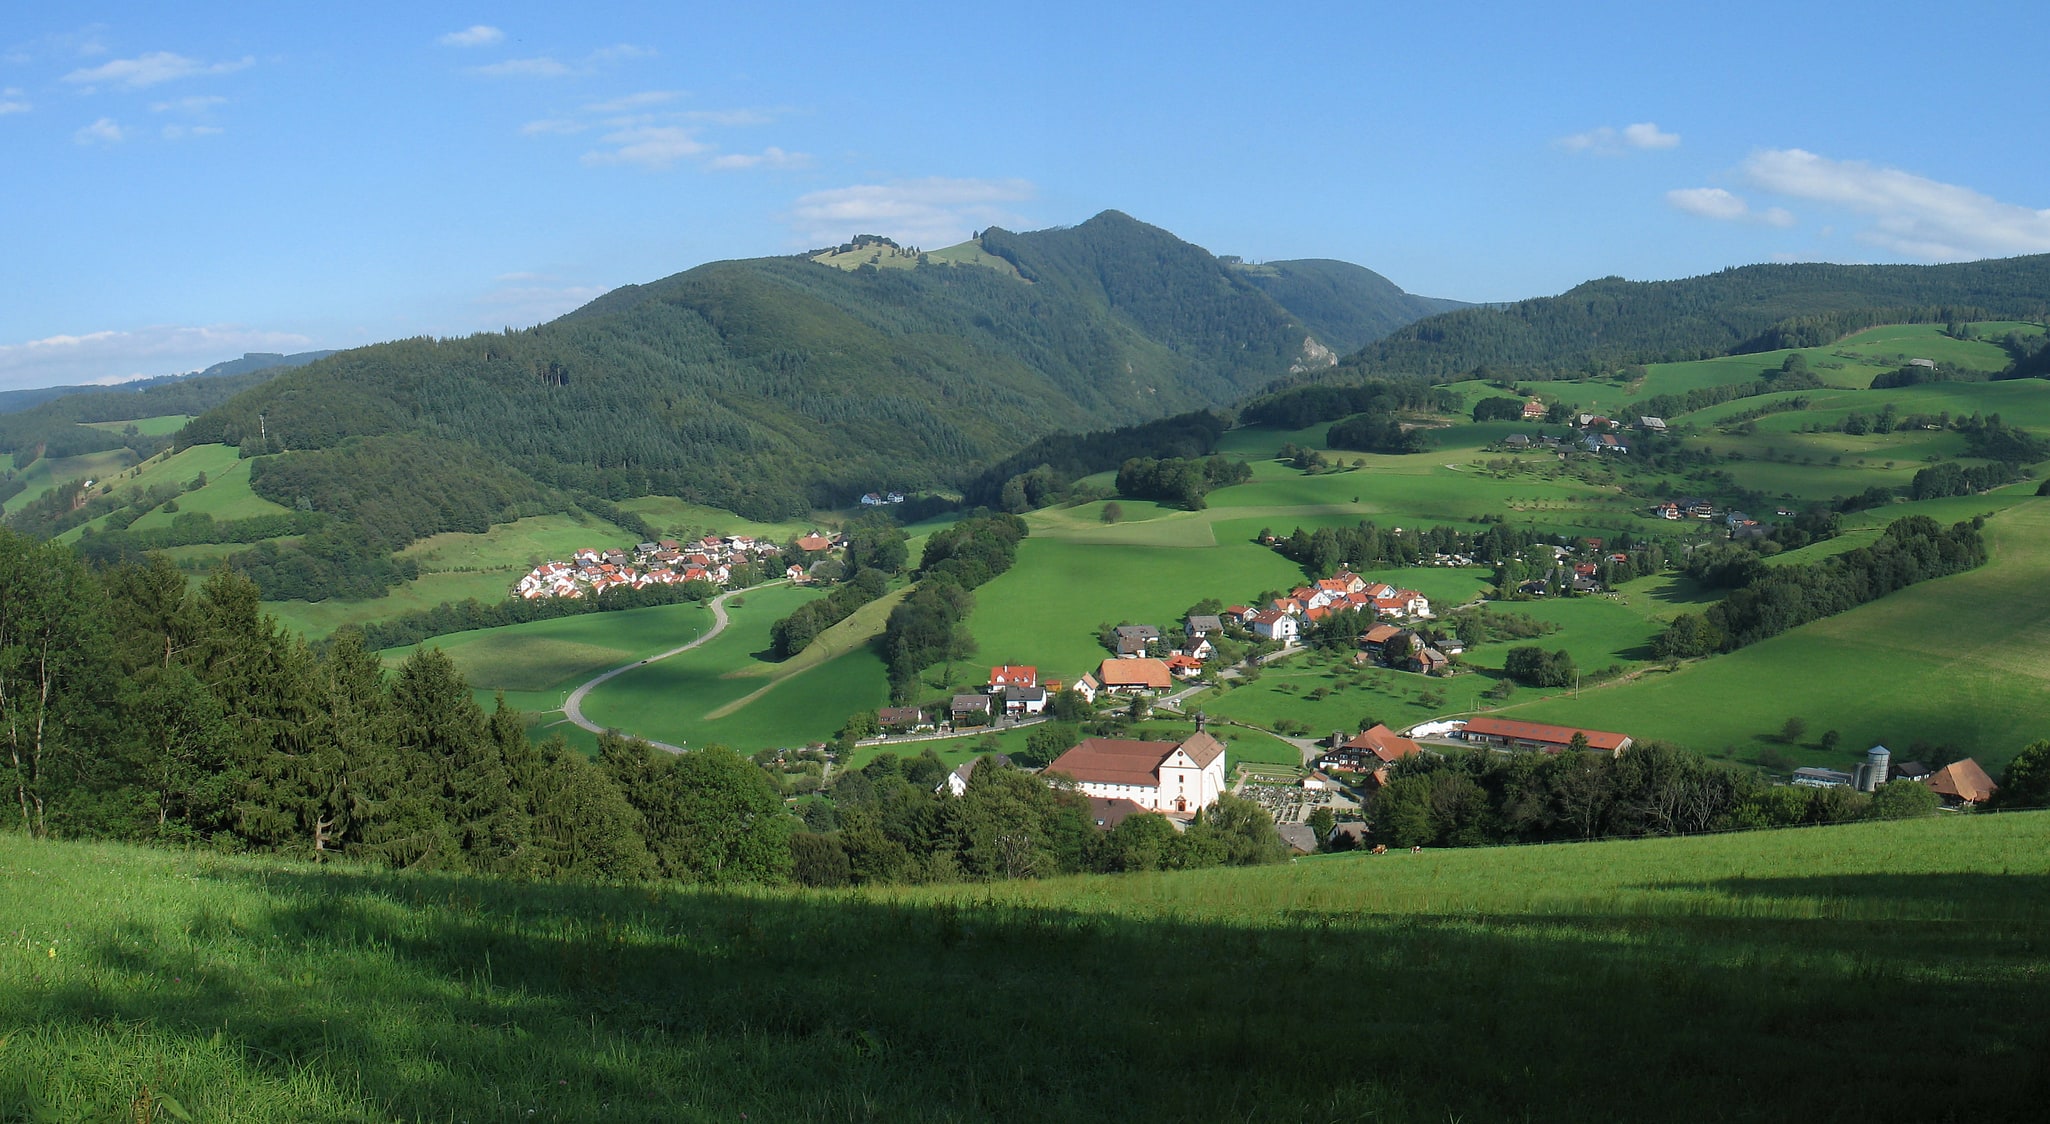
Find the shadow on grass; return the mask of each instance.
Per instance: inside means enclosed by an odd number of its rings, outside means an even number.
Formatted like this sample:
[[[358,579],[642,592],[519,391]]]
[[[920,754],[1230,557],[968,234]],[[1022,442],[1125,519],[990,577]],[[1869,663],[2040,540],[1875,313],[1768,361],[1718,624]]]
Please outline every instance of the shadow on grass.
[[[110,924],[88,938],[97,978],[26,997],[47,1028],[143,1027],[202,1044],[220,1029],[248,1074],[281,1082],[304,1072],[329,1073],[362,1100],[358,1118],[1050,1120],[1976,1120],[2029,1118],[2044,1097],[2050,982],[2030,911],[1926,921],[1913,909],[1878,923],[1740,917],[1379,915],[1248,908],[1244,923],[1008,904],[988,894],[930,903],[883,895],[730,892],[518,884],[447,876],[221,867],[208,872],[243,904],[147,923]],[[1730,879],[1701,887],[1760,897],[1852,896],[1925,905],[1951,894],[2041,904],[2045,879],[1866,877]],[[1857,1067],[1859,1049],[1913,1044],[1942,1058],[1928,1067]],[[1114,878],[1080,888],[1116,900]]]

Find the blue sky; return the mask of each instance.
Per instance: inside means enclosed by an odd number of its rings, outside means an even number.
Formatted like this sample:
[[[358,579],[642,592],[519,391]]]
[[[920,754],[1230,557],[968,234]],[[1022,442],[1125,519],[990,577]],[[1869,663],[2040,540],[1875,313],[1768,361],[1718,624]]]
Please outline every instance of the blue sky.
[[[1553,294],[1591,277],[1672,278],[1758,261],[1932,262],[2050,251],[2039,47],[2050,24],[2040,4],[1740,3],[1682,5],[1628,4],[1250,4],[612,5],[597,15],[562,5],[17,4],[0,27],[0,274],[0,389],[173,373],[256,350],[299,350],[535,324],[620,284],[652,280],[710,260],[794,252],[869,231],[936,248],[989,224],[1034,230],[1117,208],[1213,250],[1258,259],[1334,257],[1374,268],[1411,292],[1483,301]]]

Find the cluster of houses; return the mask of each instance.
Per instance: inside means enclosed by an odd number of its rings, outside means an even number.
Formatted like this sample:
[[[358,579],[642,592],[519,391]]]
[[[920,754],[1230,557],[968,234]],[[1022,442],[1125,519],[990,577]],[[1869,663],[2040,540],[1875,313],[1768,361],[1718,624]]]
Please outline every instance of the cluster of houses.
[[[1727,527],[1732,538],[1763,537],[1771,529],[1743,511],[1731,509],[1719,511],[1711,501],[1695,497],[1677,497],[1653,504],[1650,511],[1654,517],[1674,521],[1685,519],[1712,520],[1719,519]],[[1775,513],[1783,517],[1793,514],[1791,510],[1782,508]]]
[[[781,551],[776,544],[746,536],[709,536],[686,545],[670,539],[636,544],[630,551],[615,548],[603,551],[587,548],[576,551],[569,561],[546,561],[521,577],[514,588],[514,596],[527,600],[597,596],[614,589],[629,589],[701,581],[723,586],[731,583],[736,566],[780,557]]]
[[[1630,443],[1623,424],[1606,416],[1582,412],[1575,418],[1571,431],[1562,436],[1513,434],[1503,440],[1503,447],[1513,450],[1540,449],[1561,452],[1575,448],[1594,453],[1628,454]],[[1634,425],[1638,432],[1649,434],[1665,434],[1668,428],[1664,419],[1656,417],[1639,417]],[[1541,401],[1532,398],[1524,405],[1523,418],[1527,421],[1543,421],[1547,410]]]
[[[1293,590],[1290,594],[1261,607],[1234,606],[1224,612],[1261,639],[1279,642],[1286,646],[1294,644],[1305,626],[1316,625],[1337,612],[1368,612],[1377,618],[1426,619],[1432,616],[1429,599],[1418,591],[1367,580],[1343,568],[1331,577]]]

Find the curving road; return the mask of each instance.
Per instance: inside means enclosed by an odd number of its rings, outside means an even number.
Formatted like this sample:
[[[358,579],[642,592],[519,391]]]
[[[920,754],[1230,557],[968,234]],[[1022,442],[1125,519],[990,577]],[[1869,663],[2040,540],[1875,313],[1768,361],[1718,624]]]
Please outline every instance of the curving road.
[[[569,695],[562,709],[568,720],[583,729],[595,733],[605,733],[607,728],[588,720],[582,712],[582,702],[591,690],[615,677],[635,669],[688,651],[714,638],[727,627],[729,620],[725,607],[726,601],[733,596],[762,590],[785,582],[775,582],[740,590],[731,590],[721,593],[708,603],[715,619],[712,627],[699,636],[680,646],[643,659],[636,660],[608,670],[578,686]],[[673,753],[685,752],[684,747],[642,738],[656,748]]]

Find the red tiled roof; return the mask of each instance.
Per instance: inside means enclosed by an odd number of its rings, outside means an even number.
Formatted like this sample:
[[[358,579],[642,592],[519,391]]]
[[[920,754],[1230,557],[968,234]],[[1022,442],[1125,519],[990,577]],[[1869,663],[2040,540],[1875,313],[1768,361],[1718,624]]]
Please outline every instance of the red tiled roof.
[[[1037,666],[1027,665],[1002,665],[991,669],[989,682],[993,686],[1009,686],[1032,687],[1037,685]]]
[[[1390,763],[1420,752],[1422,748],[1413,740],[1400,736],[1383,724],[1377,724],[1344,743],[1343,748],[1368,750],[1384,763]]]
[[[1482,717],[1469,720],[1464,729],[1465,734],[1554,744],[1562,746],[1569,745],[1575,733],[1584,734],[1590,749],[1614,752],[1631,739],[1626,734],[1497,718]]]
[[[1079,782],[1144,786],[1157,786],[1159,765],[1178,747],[1172,742],[1090,738],[1083,741],[1060,756],[1047,767],[1046,772],[1066,774]]]
[[[1137,686],[1165,689],[1171,685],[1170,673],[1165,662],[1156,658],[1139,658],[1135,659],[1108,659],[1103,661],[1097,673],[1098,680],[1104,687]]]

